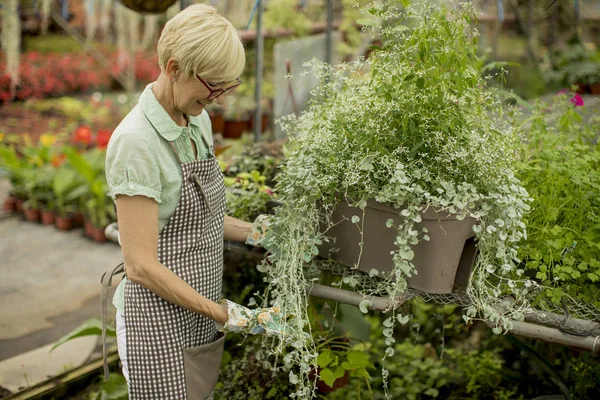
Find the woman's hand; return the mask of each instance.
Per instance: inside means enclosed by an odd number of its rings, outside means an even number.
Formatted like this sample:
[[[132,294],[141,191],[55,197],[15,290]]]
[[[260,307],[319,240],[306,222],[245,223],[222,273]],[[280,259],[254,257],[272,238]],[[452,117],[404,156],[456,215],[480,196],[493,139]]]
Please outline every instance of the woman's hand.
[[[285,319],[280,312],[280,308],[277,306],[265,308],[250,309],[239,304],[226,300],[222,300],[220,304],[223,304],[227,309],[227,320],[224,325],[219,329],[223,332],[228,332],[252,334],[263,334],[269,336],[277,336],[286,335],[290,327],[286,324]]]
[[[266,237],[268,231],[269,231],[271,223],[271,216],[263,214],[258,216],[250,228],[250,232],[246,240],[246,244],[257,247],[262,247],[262,243]]]

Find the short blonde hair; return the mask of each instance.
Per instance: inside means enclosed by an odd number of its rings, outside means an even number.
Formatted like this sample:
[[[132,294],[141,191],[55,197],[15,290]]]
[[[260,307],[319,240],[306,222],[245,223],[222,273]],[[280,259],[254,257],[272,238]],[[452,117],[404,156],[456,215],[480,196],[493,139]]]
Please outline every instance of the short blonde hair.
[[[195,73],[208,81],[217,83],[233,81],[242,74],[245,64],[245,54],[243,45],[237,31],[227,19],[218,14],[214,7],[204,4],[196,4],[187,7],[166,23],[159,40],[157,48],[160,68],[164,71],[169,58],[174,58],[178,63],[181,70],[191,76]]]

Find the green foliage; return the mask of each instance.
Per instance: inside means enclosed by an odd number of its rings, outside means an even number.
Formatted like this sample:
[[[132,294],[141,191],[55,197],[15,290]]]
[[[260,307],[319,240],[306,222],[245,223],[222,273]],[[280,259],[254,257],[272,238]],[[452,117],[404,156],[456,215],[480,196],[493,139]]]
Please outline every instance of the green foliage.
[[[600,118],[594,117],[585,122],[579,107],[575,108],[565,96],[556,96],[552,104],[538,103],[530,120],[531,125],[527,130],[527,147],[519,167],[519,177],[533,199],[532,210],[528,218],[528,236],[520,248],[519,255],[528,270],[547,288],[546,297],[539,300],[559,304],[564,294],[593,303],[600,307],[600,291],[597,285],[600,275],[600,149],[594,139],[600,129]]]
[[[26,135],[12,143],[8,141],[5,143],[0,143],[0,166],[8,172],[8,176],[12,186],[12,193],[22,199],[26,199],[25,206],[36,209],[41,208],[53,208],[52,189],[52,185],[56,171],[49,163],[55,152],[51,147],[44,144],[33,144],[30,138]]]
[[[67,35],[47,34],[48,35],[32,36],[24,36],[24,47],[27,52],[49,53],[61,54],[78,53],[83,53],[82,46],[74,39]]]
[[[108,185],[106,181],[104,168],[105,156],[105,152],[97,149],[81,154],[74,150],[67,148],[65,151],[68,161],[83,179],[82,191],[83,193],[80,198],[84,205],[85,213],[89,218],[91,223],[96,227],[103,228],[116,218],[114,207],[112,202],[108,194]]]
[[[55,343],[51,349],[52,350],[64,344],[69,341],[79,337],[88,336],[100,336],[102,333],[102,324],[100,320],[94,318],[86,321],[72,331],[68,333],[62,337]],[[110,326],[107,326],[107,336],[112,337],[116,337],[116,332],[114,328]]]
[[[293,30],[292,31],[295,36],[304,36],[310,31],[311,22],[304,13],[300,12],[299,7],[298,0],[270,0],[263,16],[264,22],[264,27],[268,30],[274,30],[280,28]]]
[[[583,357],[574,361],[573,370],[573,381],[572,390],[573,398],[582,399],[589,399],[600,398],[600,359],[596,356],[587,354]]]
[[[262,348],[261,337],[257,336],[246,338],[241,347],[227,346],[228,349],[234,350],[236,354],[230,357],[224,357],[224,365],[222,365],[219,381],[215,390],[215,398],[231,400],[250,400],[269,399],[276,400],[288,398],[292,388],[289,382],[288,373],[285,369],[275,368],[266,361],[268,357],[268,350]]]
[[[575,38],[563,49],[555,54],[552,63],[548,60],[541,66],[544,72],[544,76],[547,83],[556,87],[568,87],[574,84],[590,84],[600,82],[600,53],[589,50],[585,46],[578,38]]]
[[[261,214],[267,212],[267,205],[273,196],[272,190],[264,184],[267,177],[262,176],[258,171],[254,170],[249,173],[245,172],[239,173],[235,178],[229,177],[225,177],[225,186],[231,190],[226,191],[226,214],[232,217],[246,221],[252,222]]]
[[[514,176],[514,165],[520,144],[514,128],[506,118],[506,108],[480,75],[482,61],[477,54],[477,39],[471,30],[473,11],[469,6],[461,7],[448,19],[446,11],[421,1],[406,9],[391,0],[368,10],[373,29],[381,37],[382,45],[366,63],[362,60],[333,68],[318,62],[313,63],[313,71],[323,82],[314,91],[314,100],[307,112],[284,121],[284,127],[291,138],[290,152],[277,180],[276,192],[283,204],[278,207],[264,246],[271,254],[261,267],[271,285],[268,290],[269,300],[281,305],[283,312],[290,315],[294,335],[284,341],[293,348],[284,359],[287,365],[296,367],[300,375],[291,377],[299,383],[295,397],[310,398],[312,387],[308,375],[316,362],[315,343],[305,338],[303,332],[309,324],[304,286],[311,281],[304,272],[310,269],[319,247],[327,238],[323,231],[332,224],[331,212],[342,197],[363,210],[370,199],[395,206],[403,222],[395,228],[397,250],[393,252],[394,274],[386,279],[347,272],[342,284],[363,295],[382,294],[395,298],[407,289],[407,277],[414,273],[414,245],[428,239],[427,232],[418,228],[423,210],[429,207],[446,210],[458,219],[473,218],[480,253],[475,274],[468,290],[474,305],[467,310],[466,320],[480,315],[508,328],[511,318],[519,318],[529,306],[523,295],[523,278],[514,279],[511,273],[517,273],[517,244],[525,234],[523,215],[528,209],[528,195]],[[395,351],[392,333],[396,324],[407,324],[407,316],[394,313],[380,330],[387,347],[382,358],[391,358]],[[497,300],[508,293],[519,299],[509,309],[496,307]],[[360,309],[366,312],[369,304],[367,298]],[[384,383],[388,372],[383,367]]]
[[[99,392],[94,393],[90,395],[89,400],[128,400],[128,389],[125,377],[123,375],[116,373],[112,373],[109,377],[108,381],[101,383],[101,388]]]

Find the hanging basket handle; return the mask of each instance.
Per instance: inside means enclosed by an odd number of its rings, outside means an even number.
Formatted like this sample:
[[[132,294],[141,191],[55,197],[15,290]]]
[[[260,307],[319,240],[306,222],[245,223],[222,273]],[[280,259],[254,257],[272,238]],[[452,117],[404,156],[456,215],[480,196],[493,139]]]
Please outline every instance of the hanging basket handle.
[[[119,0],[120,3],[129,9],[141,13],[154,14],[158,14],[163,13],[170,7],[175,4],[177,0]]]

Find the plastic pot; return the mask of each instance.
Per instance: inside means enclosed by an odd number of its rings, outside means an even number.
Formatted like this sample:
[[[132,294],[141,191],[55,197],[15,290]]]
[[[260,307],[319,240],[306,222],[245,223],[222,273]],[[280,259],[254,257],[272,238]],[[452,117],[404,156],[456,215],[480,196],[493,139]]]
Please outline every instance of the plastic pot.
[[[105,242],[108,240],[105,234],[105,228],[101,228],[95,227],[92,225],[90,229],[91,238],[95,241],[100,243]]]
[[[17,210],[17,203],[18,199],[14,196],[10,196],[5,199],[5,200],[3,204],[3,210],[7,212],[16,212]]]
[[[222,133],[224,132],[225,122],[224,116],[221,114],[217,114],[219,115],[211,115],[210,117],[212,128],[213,133]]]
[[[422,240],[412,248],[415,257],[412,261],[418,273],[407,279],[409,287],[429,293],[443,294],[452,292],[454,285],[466,286],[476,257],[477,251],[472,228],[475,222],[471,217],[460,221],[446,212],[438,212],[430,208],[421,214],[422,222],[416,225],[415,229],[427,228],[430,241]],[[336,261],[353,269],[358,262],[357,269],[367,273],[376,268],[382,276],[387,276],[394,271],[392,252],[396,251],[398,246],[394,244],[397,234],[396,229],[386,227],[386,222],[391,218],[397,227],[405,218],[399,215],[401,209],[396,209],[392,206],[368,200],[363,218],[363,211],[358,208],[352,207],[345,201],[341,201],[332,213],[332,221],[335,225],[324,234],[335,239],[323,244],[319,247],[319,254],[324,257],[329,256]],[[358,224],[363,224],[363,242],[362,256],[359,244],[361,240],[360,232],[350,219],[356,215],[365,219]],[[328,252],[336,247],[339,252]]]
[[[53,225],[55,222],[55,215],[52,211],[48,210],[42,210],[41,213],[41,221],[43,225]]]
[[[40,211],[39,209],[31,208],[26,208],[22,211],[24,211],[25,218],[27,221],[34,222],[39,222],[40,220]]]
[[[64,231],[68,231],[72,229],[73,229],[73,221],[72,217],[64,217],[56,214],[55,219],[55,227],[60,230]]]
[[[223,137],[226,138],[236,139],[241,137],[243,133],[248,131],[248,120],[226,120],[224,126]]]

